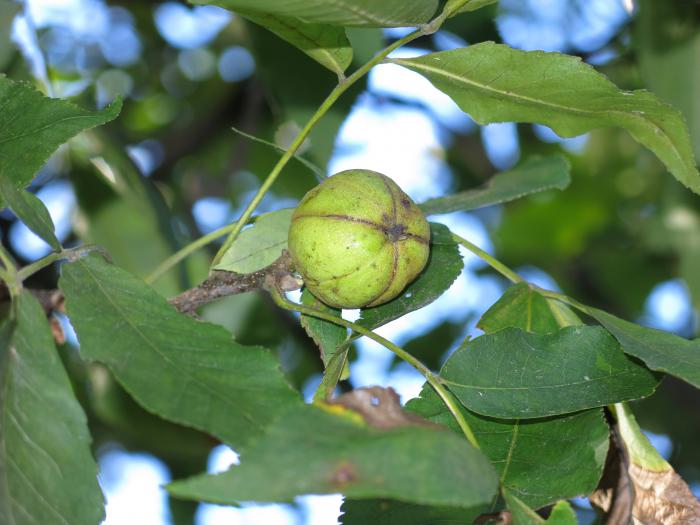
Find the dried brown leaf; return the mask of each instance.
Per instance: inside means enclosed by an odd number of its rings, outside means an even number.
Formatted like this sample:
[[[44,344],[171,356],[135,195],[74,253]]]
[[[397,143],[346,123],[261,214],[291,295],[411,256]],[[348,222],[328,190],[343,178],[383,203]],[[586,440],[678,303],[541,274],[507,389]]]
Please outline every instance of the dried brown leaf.
[[[430,422],[415,414],[404,411],[400,403],[400,396],[391,388],[374,387],[360,388],[332,399],[329,404],[342,406],[360,414],[368,424],[378,428],[387,429],[405,426],[422,426],[442,428],[440,425]]]

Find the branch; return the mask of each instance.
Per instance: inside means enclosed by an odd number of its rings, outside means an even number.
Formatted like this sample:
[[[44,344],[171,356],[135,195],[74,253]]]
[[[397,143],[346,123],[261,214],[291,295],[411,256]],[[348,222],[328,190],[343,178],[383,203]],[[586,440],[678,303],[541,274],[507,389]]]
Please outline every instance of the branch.
[[[197,286],[184,292],[169,301],[178,311],[192,316],[198,308],[204,305],[223,297],[261,289],[269,276],[276,282],[281,283],[285,291],[298,290],[302,285],[291,275],[292,263],[289,253],[285,250],[279,258],[272,264],[256,272],[249,274],[240,274],[224,271],[213,271],[210,277]]]

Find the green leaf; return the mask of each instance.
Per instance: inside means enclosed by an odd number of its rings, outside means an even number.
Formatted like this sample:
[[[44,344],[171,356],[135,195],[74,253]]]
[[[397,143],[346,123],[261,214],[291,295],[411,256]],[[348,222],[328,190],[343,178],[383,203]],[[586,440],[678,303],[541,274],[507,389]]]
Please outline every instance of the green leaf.
[[[307,406],[292,410],[272,424],[264,436],[242,455],[241,464],[222,474],[201,476],[173,483],[167,489],[177,497],[228,504],[244,501],[289,501],[298,495],[341,493],[349,497],[360,498],[387,497],[420,504],[471,507],[489,503],[497,491],[497,478],[486,458],[463,439],[451,432],[432,427],[409,426],[381,429],[370,426],[355,412],[335,405],[327,410],[314,406]]]
[[[498,473],[501,484],[528,505],[534,508],[539,508],[561,499],[587,495],[596,488],[604,467],[609,441],[609,432],[601,409],[594,409],[562,417],[531,420],[508,420],[488,418],[462,408],[462,413],[473,431],[482,451],[491,461]],[[408,402],[406,408],[434,422],[445,425],[461,435],[460,430],[454,418],[431,387],[426,384],[419,397]]]
[[[312,338],[319,348],[323,362],[326,367],[338,348],[344,343],[347,338],[347,328],[328,321],[310,316],[305,315],[301,315],[300,321],[302,326],[310,337]],[[326,305],[314,297],[305,287],[301,296],[302,304],[333,315],[337,317],[341,317],[341,311]]]
[[[407,287],[400,296],[383,305],[362,310],[358,323],[368,328],[373,329],[429,304],[442,295],[452,284],[459,275],[463,267],[463,262],[457,245],[452,239],[449,229],[441,224],[431,223],[431,245],[429,261],[426,267],[416,280]]]
[[[471,12],[490,5],[494,4],[499,0],[467,0],[465,4],[459,8],[455,7],[463,1],[461,0],[448,0],[445,10],[451,14],[448,16],[454,16],[461,13]]]
[[[94,255],[63,265],[59,285],[66,298],[66,309],[80,341],[80,351],[85,358],[106,364],[126,390],[146,409],[166,419],[205,431],[238,448],[261,434],[265,426],[282,413],[301,402],[280,371],[276,359],[263,348],[242,346],[233,340],[230,333],[219,326],[197,321],[179,313],[161,296],[139,279]]]
[[[7,321],[0,330],[0,523],[17,525],[50,524],[73,525],[98,525],[104,517],[103,499],[97,479],[97,467],[90,451],[90,437],[85,416],[73,393],[71,385],[57,352],[43,309],[34,297],[25,291],[16,302],[16,326]]]
[[[533,193],[554,189],[564,190],[570,183],[570,165],[567,159],[559,154],[545,157],[531,157],[513,169],[497,174],[480,188],[469,190],[452,195],[431,199],[421,204],[420,207],[425,214],[429,215],[471,210],[514,200]]]
[[[416,2],[407,2],[403,0],[384,0],[380,2],[373,0],[294,0],[282,2],[278,0],[191,0],[195,4],[214,4],[235,11],[240,11],[244,13],[256,13],[298,18],[303,22],[341,26],[398,27],[419,25],[428,21],[437,10],[438,0],[423,0]]]
[[[79,132],[109,122],[118,116],[122,105],[120,99],[98,112],[87,111],[67,101],[47,98],[28,84],[12,81],[0,75],[0,154],[0,177],[9,179],[15,188],[22,189],[30,183],[34,175],[57,148]],[[5,204],[0,201],[0,209]]]
[[[525,331],[543,334],[557,331],[563,327],[581,323],[571,310],[558,308],[561,303],[547,299],[540,294],[527,283],[517,283],[508,288],[501,298],[484,313],[477,326],[487,333],[492,333],[507,327],[515,327]]]
[[[211,268],[215,270],[221,270],[243,274],[252,273],[269,265],[279,258],[283,250],[287,248],[288,233],[294,209],[283,209],[259,216],[253,225],[242,232],[231,246],[225,253],[219,263]]]
[[[569,413],[588,408],[598,407],[617,402],[645,397],[653,393],[658,383],[656,376],[644,366],[627,357],[612,336],[600,327],[571,326],[549,334],[528,333],[516,328],[509,328],[465,342],[447,361],[441,372],[442,379],[468,409],[484,415],[505,418],[534,418]]]
[[[657,371],[665,372],[680,378],[700,389],[700,340],[691,341],[667,332],[651,328],[643,327],[616,317],[604,311],[593,308],[587,308],[586,312],[602,324],[619,342],[624,352],[640,359],[650,368]]]
[[[55,234],[54,224],[48,211],[41,200],[33,194],[22,189],[17,189],[7,177],[0,176],[0,199],[4,200],[16,216],[33,232],[41,238],[55,250],[60,251],[61,245]]]
[[[489,506],[485,506],[468,509],[453,507],[442,507],[419,505],[393,500],[379,500],[375,499],[363,500],[346,499],[341,507],[340,524],[346,525],[473,525],[474,521],[481,514],[489,512]]]
[[[546,520],[541,517],[516,496],[505,490],[503,492],[505,500],[511,513],[512,521],[512,525],[577,525],[578,521],[575,513],[570,504],[565,501],[560,501],[554,506],[550,515]]]
[[[268,29],[283,39],[295,46],[323,66],[341,76],[351,63],[353,56],[353,50],[343,28],[320,24],[307,23],[295,18],[246,11],[239,13],[249,20]]]
[[[392,61],[425,75],[436,87],[446,93],[479,124],[507,121],[540,123],[548,126],[562,137],[572,137],[599,127],[623,127],[639,142],[655,153],[677,179],[696,193],[700,193],[700,176],[697,169],[686,124],[678,111],[645,91],[622,91],[607,79],[577,57],[539,51],[522,51],[491,42],[485,42],[465,48]]]

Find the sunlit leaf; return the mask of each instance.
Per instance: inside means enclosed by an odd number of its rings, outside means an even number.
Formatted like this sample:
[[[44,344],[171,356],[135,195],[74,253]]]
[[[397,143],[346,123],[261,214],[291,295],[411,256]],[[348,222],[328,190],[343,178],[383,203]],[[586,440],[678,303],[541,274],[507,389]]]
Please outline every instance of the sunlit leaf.
[[[555,53],[516,50],[504,45],[486,42],[459,49],[392,61],[425,75],[436,87],[446,93],[479,124],[508,121],[541,123],[548,126],[562,137],[573,137],[599,127],[623,127],[639,142],[655,153],[677,179],[696,193],[700,193],[700,176],[697,169],[686,124],[678,111],[645,91],[622,91],[602,75],[576,57]]]
[[[0,329],[0,523],[11,525],[53,524],[72,525],[99,525],[104,517],[103,500],[97,478],[97,467],[90,451],[91,438],[88,431],[86,418],[74,395],[70,382],[61,362],[43,309],[35,298],[25,291],[16,302],[16,324],[8,321]]]
[[[258,217],[253,225],[242,232],[223,256],[220,262],[213,266],[213,270],[223,270],[243,274],[252,273],[269,265],[279,258],[283,250],[287,248],[287,240],[293,209],[284,209],[265,214]]]

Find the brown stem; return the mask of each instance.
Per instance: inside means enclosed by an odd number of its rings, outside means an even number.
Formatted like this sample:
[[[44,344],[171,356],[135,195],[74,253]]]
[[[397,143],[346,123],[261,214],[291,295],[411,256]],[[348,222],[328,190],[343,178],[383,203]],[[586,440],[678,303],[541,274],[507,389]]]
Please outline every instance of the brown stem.
[[[286,250],[274,263],[256,272],[248,274],[240,274],[224,271],[213,271],[209,278],[197,286],[184,292],[178,296],[170,300],[170,304],[183,313],[191,315],[200,307],[223,297],[247,292],[263,288],[266,278],[271,277],[277,282],[281,282],[287,291],[300,288],[300,284],[291,275],[291,258]]]

